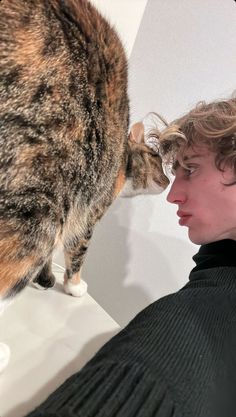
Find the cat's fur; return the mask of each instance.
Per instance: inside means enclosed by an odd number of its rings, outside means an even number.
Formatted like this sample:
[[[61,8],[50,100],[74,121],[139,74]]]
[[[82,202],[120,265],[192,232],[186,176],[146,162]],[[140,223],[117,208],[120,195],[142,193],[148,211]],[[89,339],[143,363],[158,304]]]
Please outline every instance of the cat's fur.
[[[63,243],[66,263],[65,286],[67,292],[73,293],[73,285],[77,288],[74,295],[81,295],[87,289],[80,279],[80,271],[92,234],[94,226],[121,190],[128,174],[136,189],[141,181],[145,189],[148,184],[145,178],[152,176],[151,166],[156,173],[154,180],[162,186],[167,186],[167,181],[162,172],[160,157],[143,144],[135,144],[128,136],[129,110],[127,91],[127,64],[124,51],[116,33],[87,0],[1,0],[0,5],[0,219],[0,304],[12,297],[33,280],[44,287],[51,287],[54,282],[51,266],[52,253],[59,239]]]
[[[46,286],[52,285],[53,281],[50,264],[53,249],[59,239],[63,240],[67,269],[65,279],[79,283],[79,271],[95,224],[119,192],[119,181],[123,179],[125,167],[125,154],[128,132],[127,67],[125,54],[117,35],[95,9],[85,0],[2,0],[0,8],[0,150],[0,293],[5,299],[19,291],[33,278]]]

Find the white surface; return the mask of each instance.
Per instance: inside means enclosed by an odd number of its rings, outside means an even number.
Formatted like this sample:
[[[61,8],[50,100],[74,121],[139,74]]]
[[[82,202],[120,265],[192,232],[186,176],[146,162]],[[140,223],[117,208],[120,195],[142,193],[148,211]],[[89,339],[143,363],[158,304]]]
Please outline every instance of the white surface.
[[[8,366],[0,377],[0,417],[20,417],[32,410],[47,398],[49,394],[53,391],[71,375],[80,369],[96,352],[99,348],[119,330],[119,326],[109,316],[88,294],[79,299],[65,294],[62,285],[62,273],[57,272],[57,277],[59,281],[53,289],[42,291],[29,287],[18,296],[0,318],[0,341],[8,344],[11,350],[11,359]]]
[[[10,356],[10,350],[9,346],[5,344],[0,342],[0,374],[4,371],[7,366],[9,362]]]

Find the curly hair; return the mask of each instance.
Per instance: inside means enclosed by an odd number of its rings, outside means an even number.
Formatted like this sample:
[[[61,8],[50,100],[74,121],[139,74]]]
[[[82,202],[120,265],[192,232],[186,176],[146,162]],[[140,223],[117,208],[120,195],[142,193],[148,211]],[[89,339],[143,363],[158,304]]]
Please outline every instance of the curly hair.
[[[236,174],[236,98],[220,101],[215,101],[208,104],[204,102],[200,102],[189,112],[168,125],[162,118],[160,118],[166,127],[161,131],[157,128],[149,133],[149,140],[156,140],[158,143],[158,151],[162,158],[164,166],[174,168],[177,158],[183,166],[184,163],[181,157],[187,148],[204,145],[208,147],[208,149],[216,154],[215,159],[216,166],[220,171],[227,165],[234,169]]]

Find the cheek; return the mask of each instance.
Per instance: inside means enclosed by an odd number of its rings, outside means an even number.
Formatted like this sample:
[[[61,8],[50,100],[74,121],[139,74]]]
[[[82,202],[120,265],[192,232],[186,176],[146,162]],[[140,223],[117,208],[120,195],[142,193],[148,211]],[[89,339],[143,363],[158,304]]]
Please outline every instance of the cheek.
[[[205,228],[210,227],[214,225],[215,226],[219,220],[220,217],[222,217],[222,211],[224,208],[224,204],[222,204],[218,197],[213,193],[209,192],[205,192],[200,194],[199,198],[195,198],[192,202],[192,206],[194,215],[194,217],[199,225],[199,227],[201,223]]]
[[[225,204],[225,193],[222,185],[220,184],[214,184],[208,183],[206,180],[206,182],[202,184],[202,190],[203,190],[202,194],[199,199],[199,206],[203,212],[208,212],[212,214],[215,212],[219,212]]]
[[[198,219],[202,225],[206,230],[213,230],[218,231],[225,228],[232,226],[236,223],[236,210],[233,208],[236,207],[236,203],[232,205],[232,200],[224,197],[224,199],[222,195],[219,195],[208,193],[204,202],[204,199],[197,210],[196,215]]]

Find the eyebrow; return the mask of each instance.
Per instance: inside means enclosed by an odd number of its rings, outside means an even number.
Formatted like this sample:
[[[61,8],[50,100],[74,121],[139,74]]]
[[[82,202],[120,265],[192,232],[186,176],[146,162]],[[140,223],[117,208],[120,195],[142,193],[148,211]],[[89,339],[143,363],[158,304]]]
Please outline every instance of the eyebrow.
[[[185,156],[183,159],[183,161],[187,161],[191,159],[200,158],[204,155],[200,154],[192,154],[194,155]]]
[[[203,157],[203,155],[201,154],[192,154],[194,155],[185,156],[183,159],[184,162],[188,162],[190,160]],[[175,173],[175,172],[180,165],[179,161],[177,160],[173,163],[172,168],[172,172]]]

